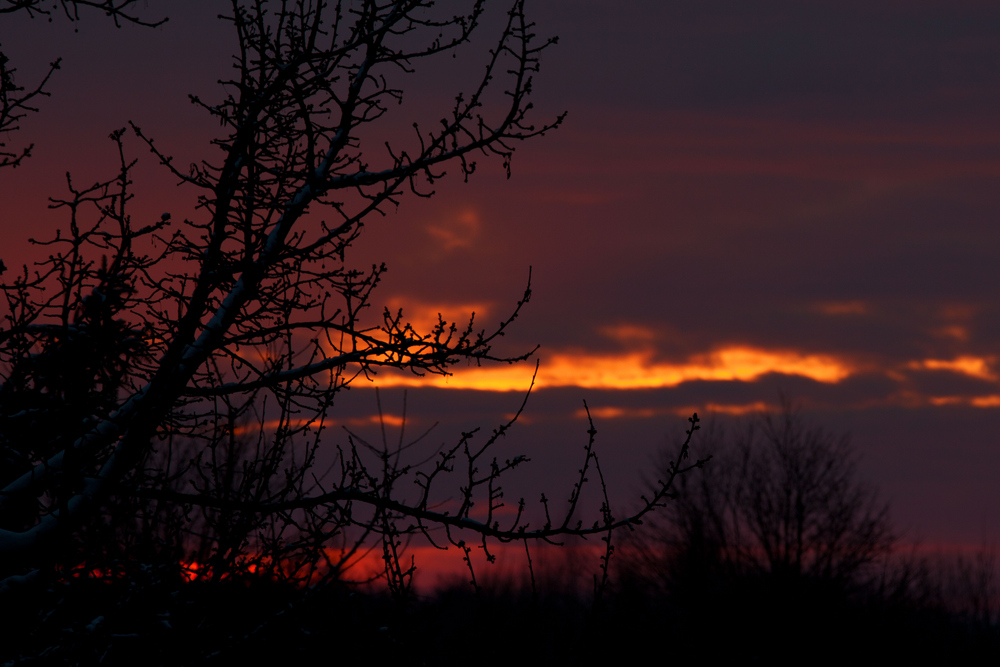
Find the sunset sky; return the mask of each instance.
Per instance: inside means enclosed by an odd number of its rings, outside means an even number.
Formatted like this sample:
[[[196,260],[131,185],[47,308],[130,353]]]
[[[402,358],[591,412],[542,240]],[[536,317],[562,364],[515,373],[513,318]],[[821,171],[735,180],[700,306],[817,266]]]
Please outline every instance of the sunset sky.
[[[539,35],[560,38],[543,56],[533,93],[538,123],[569,112],[562,128],[517,147],[509,181],[498,162],[484,162],[467,184],[453,173],[429,200],[404,197],[398,210],[368,223],[348,262],[364,267],[383,260],[390,269],[378,289],[380,306],[401,307],[416,327],[444,318],[493,325],[509,315],[532,273],[532,299],[501,345],[503,353],[520,354],[540,344],[538,382],[521,421],[503,446],[533,458],[532,467],[511,484],[516,494],[566,496],[587,437],[582,401],[590,406],[614,497],[625,506],[654,474],[657,452],[680,434],[690,413],[727,420],[779,405],[781,393],[798,403],[811,421],[835,432],[851,432],[865,478],[881,490],[907,540],[962,546],[1000,537],[1000,4],[976,0],[682,1],[535,0],[527,8]],[[46,197],[63,194],[67,170],[82,183],[108,177],[116,159],[107,135],[131,119],[183,164],[202,159],[217,127],[186,100],[189,92],[211,99],[227,69],[232,39],[210,2],[149,0],[143,15],[170,20],[156,29],[114,26],[96,14],[79,21],[16,18],[0,24],[0,42],[27,85],[57,56],[64,59],[45,98],[10,144],[36,143],[33,157],[19,169],[0,172],[0,256],[10,267],[35,257],[25,239],[49,235],[63,219],[46,208]],[[440,421],[432,439],[450,441],[475,424],[488,432],[519,407],[535,365],[458,367],[448,378],[384,374],[378,378],[385,412],[400,416],[403,390],[408,390],[408,433]],[[498,26],[493,13],[457,61],[425,64],[403,87],[407,103],[385,123],[384,137],[397,138],[416,113],[441,113],[478,72]],[[135,215],[191,215],[191,199],[132,137],[126,146],[137,158]],[[375,393],[358,385],[334,411],[333,420],[370,430]]]

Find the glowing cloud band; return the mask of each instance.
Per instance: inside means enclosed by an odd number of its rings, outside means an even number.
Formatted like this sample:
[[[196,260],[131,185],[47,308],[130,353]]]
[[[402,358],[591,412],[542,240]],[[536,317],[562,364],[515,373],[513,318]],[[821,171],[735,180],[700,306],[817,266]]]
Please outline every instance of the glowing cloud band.
[[[753,381],[766,374],[776,373],[806,377],[818,382],[837,383],[855,372],[853,366],[832,356],[807,354],[791,351],[774,351],[742,346],[734,346],[690,357],[682,363],[665,363],[655,361],[651,352],[630,353],[620,355],[556,354],[543,358],[536,382],[538,388],[573,386],[594,389],[646,389],[672,387],[691,381]],[[407,386],[489,391],[524,391],[530,384],[533,366],[522,365],[454,368],[450,376],[428,375],[422,377],[383,373],[376,378],[376,384],[383,387]]]

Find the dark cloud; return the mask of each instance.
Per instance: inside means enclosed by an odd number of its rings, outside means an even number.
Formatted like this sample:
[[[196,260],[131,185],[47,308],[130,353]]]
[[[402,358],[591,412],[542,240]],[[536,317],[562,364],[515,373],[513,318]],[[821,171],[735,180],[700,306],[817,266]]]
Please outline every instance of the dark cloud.
[[[563,36],[564,51],[556,58],[555,67],[573,62],[572,72],[563,77],[563,86],[557,88],[562,98],[586,103],[598,100],[606,105],[708,111],[740,109],[764,114],[779,111],[817,117],[919,117],[951,112],[955,103],[996,105],[999,99],[993,84],[998,73],[1000,46],[995,38],[1000,28],[1000,10],[985,3],[910,3],[882,2],[744,2],[726,0],[707,2],[617,2],[613,18],[600,3],[547,3],[539,20]]]

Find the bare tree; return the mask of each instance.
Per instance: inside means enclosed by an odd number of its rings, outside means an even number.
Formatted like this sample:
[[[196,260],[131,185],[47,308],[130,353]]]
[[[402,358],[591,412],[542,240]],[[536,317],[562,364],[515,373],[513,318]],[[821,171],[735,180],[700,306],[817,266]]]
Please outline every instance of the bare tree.
[[[0,335],[0,423],[5,463],[0,478],[0,572],[10,583],[52,567],[110,568],[126,560],[116,549],[166,549],[200,568],[195,576],[224,577],[248,571],[305,583],[338,576],[372,540],[382,548],[390,589],[405,596],[414,569],[401,556],[405,536],[419,534],[438,546],[455,545],[464,553],[473,581],[470,534],[491,559],[490,540],[524,542],[596,534],[606,538],[605,577],[613,530],[634,524],[664,501],[685,465],[686,445],[636,513],[616,518],[606,495],[597,520],[584,520],[581,497],[589,476],[598,471],[593,424],[566,510],[555,512],[542,494],[541,519],[531,523],[522,498],[515,518],[501,521],[502,477],[528,457],[501,453],[500,444],[513,419],[484,440],[474,432],[427,455],[406,443],[367,443],[352,437],[332,454],[327,419],[337,392],[386,368],[443,374],[456,363],[521,362],[532,354],[498,355],[492,348],[530,298],[530,284],[505,320],[492,330],[441,321],[430,331],[416,331],[400,310],[366,320],[366,308],[385,266],[361,273],[344,262],[366,219],[398,204],[405,193],[428,197],[449,165],[469,179],[479,158],[500,159],[508,171],[515,144],[555,129],[563,116],[539,123],[531,120],[529,97],[540,54],[556,40],[538,40],[519,0],[512,2],[480,77],[432,129],[416,125],[408,146],[365,143],[404,95],[399,82],[425,61],[452,52],[481,30],[482,0],[455,15],[427,0],[299,1],[233,0],[224,19],[237,36],[234,71],[218,101],[191,100],[218,121],[224,133],[213,142],[218,155],[184,171],[137,126],[131,128],[175,179],[199,192],[198,207],[184,215],[137,222],[130,217],[131,183],[123,130],[111,134],[120,158],[118,175],[85,189],[68,180],[69,195],[52,203],[69,216],[66,232],[47,242],[50,258],[6,283],[6,323]],[[455,508],[439,507],[445,497],[458,498]]]
[[[673,503],[644,527],[640,537],[630,543],[629,558],[634,571],[668,589],[690,585],[696,588],[708,580],[723,582],[747,576],[763,576],[779,580],[809,580],[842,586],[860,583],[879,573],[867,569],[890,553],[895,541],[887,507],[874,490],[858,479],[858,457],[847,436],[837,436],[807,423],[787,402],[781,414],[762,414],[727,432],[718,422],[708,429],[698,449],[711,454],[712,460],[701,469],[679,481]]]

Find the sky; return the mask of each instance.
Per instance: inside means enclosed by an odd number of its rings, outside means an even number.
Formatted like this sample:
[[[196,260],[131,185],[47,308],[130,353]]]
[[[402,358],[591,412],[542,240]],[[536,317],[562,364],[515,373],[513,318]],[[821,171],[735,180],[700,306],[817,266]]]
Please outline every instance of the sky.
[[[560,128],[517,147],[509,180],[497,162],[484,162],[467,184],[454,174],[440,182],[432,199],[403,198],[400,208],[367,224],[349,259],[361,267],[384,261],[389,270],[379,289],[378,306],[401,307],[415,325],[443,317],[491,325],[509,315],[531,276],[532,298],[500,348],[515,355],[539,346],[537,386],[504,447],[531,456],[531,466],[512,481],[509,496],[567,496],[587,438],[584,400],[597,426],[597,448],[615,500],[625,508],[654,476],[661,452],[681,434],[691,412],[727,423],[793,400],[809,421],[835,433],[849,433],[861,457],[860,474],[892,504],[894,521],[906,540],[935,545],[972,545],[1000,539],[1000,224],[1000,6],[986,1],[791,1],[535,0],[527,5],[538,35],[560,38],[543,56],[532,94],[538,123],[568,112]],[[212,2],[148,0],[143,15],[170,20],[158,28],[115,27],[98,15],[78,21],[6,18],[0,24],[0,41],[25,83],[36,80],[51,59],[64,58],[47,97],[12,142],[35,143],[34,156],[20,168],[0,173],[0,255],[9,266],[35,258],[26,238],[47,236],[63,221],[45,206],[47,197],[63,193],[67,170],[81,183],[103,177],[115,164],[108,133],[132,120],[183,163],[200,160],[217,128],[186,99],[189,92],[211,97],[227,70],[232,42]],[[431,439],[449,441],[476,424],[488,433],[519,407],[535,366],[528,364],[456,368],[449,378],[382,375],[377,381],[391,432],[400,422],[405,389],[408,434],[440,422]],[[401,84],[407,101],[379,131],[396,138],[414,114],[438,113],[479,71],[498,25],[493,4],[481,32],[454,62],[429,63]],[[137,211],[157,220],[161,211],[183,212],[192,201],[132,138],[126,146],[140,161],[136,174]],[[377,437],[372,388],[357,386],[335,407],[333,419]]]

